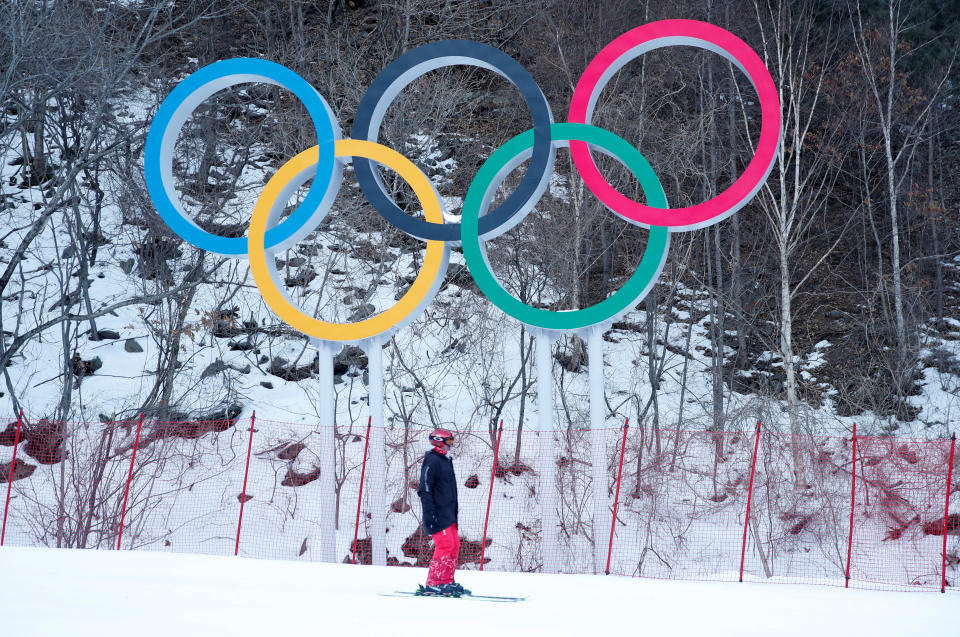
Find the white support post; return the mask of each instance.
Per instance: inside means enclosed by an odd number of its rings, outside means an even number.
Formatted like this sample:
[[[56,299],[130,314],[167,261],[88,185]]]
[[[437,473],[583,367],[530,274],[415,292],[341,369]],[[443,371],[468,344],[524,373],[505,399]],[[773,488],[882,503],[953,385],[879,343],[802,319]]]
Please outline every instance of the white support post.
[[[552,346],[555,336],[548,331],[536,330],[537,401],[538,405],[538,431],[540,452],[539,459],[542,530],[542,538],[541,547],[544,573],[559,573],[559,558],[556,474],[556,456],[553,421],[552,362]]]
[[[594,573],[604,573],[607,542],[603,542],[604,530],[609,528],[607,462],[605,452],[605,417],[602,326],[593,326],[587,332],[591,441],[594,547]]]
[[[335,469],[335,411],[333,365],[333,356],[342,348],[339,343],[315,340],[319,357],[320,406],[320,421],[319,426],[321,441],[320,457],[321,471],[319,482],[321,505],[321,560],[330,563],[336,562],[336,516]]]
[[[386,566],[386,472],[384,402],[384,375],[382,349],[383,341],[379,338],[372,338],[361,343],[368,357],[368,398],[369,414],[372,420],[370,439],[369,476],[368,486],[370,497],[372,535],[372,565]]]

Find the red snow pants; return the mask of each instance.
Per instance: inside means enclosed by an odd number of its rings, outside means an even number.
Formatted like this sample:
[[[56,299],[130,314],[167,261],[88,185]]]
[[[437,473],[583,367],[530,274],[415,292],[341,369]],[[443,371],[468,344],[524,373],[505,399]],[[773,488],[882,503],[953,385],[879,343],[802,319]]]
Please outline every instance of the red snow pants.
[[[452,583],[457,565],[460,542],[457,525],[455,524],[432,536],[435,547],[433,556],[430,564],[426,582],[426,586],[437,586]]]

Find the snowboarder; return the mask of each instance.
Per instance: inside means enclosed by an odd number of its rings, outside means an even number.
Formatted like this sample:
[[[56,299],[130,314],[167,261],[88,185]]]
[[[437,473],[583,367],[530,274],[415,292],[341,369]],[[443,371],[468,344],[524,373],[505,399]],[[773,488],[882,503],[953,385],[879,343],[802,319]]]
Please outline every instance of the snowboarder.
[[[453,464],[448,452],[455,439],[449,430],[437,428],[429,436],[432,447],[424,456],[417,493],[421,500],[423,526],[425,531],[432,536],[435,549],[429,568],[426,586],[420,586],[416,594],[427,595],[459,596],[471,593],[453,580],[457,564],[460,541],[458,531],[458,506],[457,487]]]

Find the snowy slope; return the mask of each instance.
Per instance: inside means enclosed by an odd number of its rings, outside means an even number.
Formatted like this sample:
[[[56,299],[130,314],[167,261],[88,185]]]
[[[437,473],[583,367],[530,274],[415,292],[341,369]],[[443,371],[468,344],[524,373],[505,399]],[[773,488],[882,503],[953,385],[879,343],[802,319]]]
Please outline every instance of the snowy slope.
[[[377,592],[412,588],[426,576],[423,569],[387,568],[148,553],[8,548],[0,549],[0,571],[7,582],[15,582],[16,593],[0,597],[3,634],[37,636],[134,634],[140,637],[179,635],[398,635],[450,634],[464,637],[475,635],[716,635],[823,635],[870,636],[944,634],[944,627],[955,625],[960,599],[955,595],[896,593],[791,585],[693,583],[609,577],[462,572],[461,582],[476,592],[525,595],[530,598],[517,604],[495,604],[472,600],[382,598]]]

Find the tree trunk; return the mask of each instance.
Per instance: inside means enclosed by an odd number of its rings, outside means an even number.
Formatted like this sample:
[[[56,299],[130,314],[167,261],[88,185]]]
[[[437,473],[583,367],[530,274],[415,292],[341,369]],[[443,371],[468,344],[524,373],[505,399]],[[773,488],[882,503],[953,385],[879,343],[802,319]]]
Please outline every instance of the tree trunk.
[[[802,440],[798,414],[799,406],[796,384],[795,367],[792,338],[792,317],[791,294],[787,250],[782,247],[779,252],[781,313],[780,346],[785,376],[785,388],[792,443],[795,485],[798,490],[805,486],[805,480],[802,449]]]

